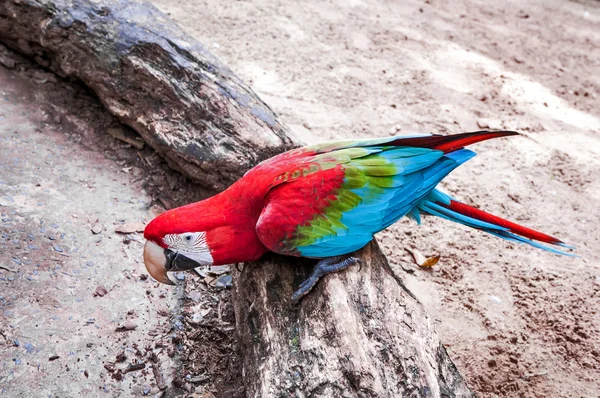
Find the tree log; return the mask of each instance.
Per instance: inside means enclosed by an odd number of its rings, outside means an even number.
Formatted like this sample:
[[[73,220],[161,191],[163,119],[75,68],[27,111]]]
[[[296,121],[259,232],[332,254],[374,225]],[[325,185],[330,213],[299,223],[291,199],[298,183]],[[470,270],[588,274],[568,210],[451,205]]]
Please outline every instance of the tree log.
[[[234,303],[243,357],[247,397],[293,396],[298,397],[467,397],[473,396],[450,359],[421,303],[409,292],[392,270],[374,240],[356,254],[364,261],[362,267],[354,267],[342,272],[326,276],[298,307],[290,303],[291,294],[310,272],[315,260],[291,260],[273,255],[258,263],[247,263],[240,274],[235,276]]]
[[[197,41],[188,36],[161,12],[148,4],[117,0],[95,3],[85,0],[1,0],[0,5],[0,36],[4,43],[30,57],[59,75],[77,78],[93,90],[105,106],[123,123],[131,127],[173,167],[201,184],[212,189],[223,190],[258,162],[293,147],[293,140],[272,111],[233,73],[213,56]]]
[[[211,188],[222,190],[260,160],[298,145],[270,109],[237,77],[164,15],[150,5],[118,0],[105,1],[99,4],[84,0],[0,0],[0,40],[61,75],[79,79],[92,89],[110,112],[135,130],[177,170]],[[325,277],[312,293],[295,306],[290,303],[291,293],[308,274],[315,261],[269,255],[260,262],[247,264],[241,273],[234,272],[234,292],[237,327],[244,364],[244,380],[249,397],[290,396],[464,397],[473,395],[449,358],[423,308],[392,271],[376,243],[372,243],[358,253],[364,264],[341,273]]]

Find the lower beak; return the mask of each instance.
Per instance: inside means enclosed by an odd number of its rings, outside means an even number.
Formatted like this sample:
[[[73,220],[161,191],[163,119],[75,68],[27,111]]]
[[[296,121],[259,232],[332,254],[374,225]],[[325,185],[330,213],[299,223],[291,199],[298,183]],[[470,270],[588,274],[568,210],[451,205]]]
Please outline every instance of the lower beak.
[[[182,271],[190,270],[200,266],[199,263],[183,255],[168,249],[163,248],[151,241],[146,241],[144,248],[144,262],[147,269],[151,276],[159,282],[171,285],[175,285],[175,283],[168,278],[167,272]]]

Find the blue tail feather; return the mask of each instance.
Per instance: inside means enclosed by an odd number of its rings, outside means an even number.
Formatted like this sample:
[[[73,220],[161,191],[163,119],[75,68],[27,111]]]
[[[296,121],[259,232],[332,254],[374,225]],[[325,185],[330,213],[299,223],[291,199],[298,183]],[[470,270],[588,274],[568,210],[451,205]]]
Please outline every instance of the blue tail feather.
[[[442,206],[441,204],[449,205],[451,200],[455,200],[449,196],[435,189],[422,201],[415,207],[422,213],[436,216],[465,225],[466,226],[481,230],[506,240],[518,243],[524,243],[534,247],[554,253],[568,256],[577,257],[577,255],[560,250],[543,244],[528,238],[516,234],[512,232],[507,228],[461,214],[447,207]],[[568,249],[574,248],[561,242],[555,244]]]

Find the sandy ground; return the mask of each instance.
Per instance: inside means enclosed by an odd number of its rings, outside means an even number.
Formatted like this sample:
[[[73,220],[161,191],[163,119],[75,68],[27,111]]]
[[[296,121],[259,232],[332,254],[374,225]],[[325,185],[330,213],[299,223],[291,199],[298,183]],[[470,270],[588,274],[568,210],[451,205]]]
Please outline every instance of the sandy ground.
[[[520,130],[525,136],[480,144],[475,149],[481,154],[453,174],[442,187],[455,196],[494,213],[560,237],[578,248],[579,258],[566,258],[505,242],[439,219],[427,219],[420,228],[405,220],[377,236],[393,266],[436,319],[443,342],[473,390],[484,397],[600,397],[600,262],[597,202],[600,196],[600,10],[597,2],[543,1],[494,3],[479,1],[328,1],[300,5],[290,0],[243,2],[159,0],[154,2],[240,75],[305,142],[423,132],[454,133],[488,127]],[[146,221],[163,208],[190,201],[197,196],[183,179],[166,169],[147,147],[140,152],[105,135],[114,122],[86,92],[25,65],[8,70],[0,66],[0,307],[0,396],[136,396],[156,393],[162,382],[173,387],[168,393],[213,391],[219,396],[241,395],[228,294],[214,293],[212,276],[188,284],[187,297],[143,278],[138,234],[120,235],[113,231],[124,223]],[[406,246],[442,258],[431,272],[414,266]],[[144,362],[145,369],[124,373],[127,367]],[[114,331],[123,326],[136,325],[136,330]],[[106,289],[106,295],[93,295],[100,286]],[[98,219],[102,231],[92,233]],[[211,386],[227,384],[220,392]]]
[[[378,236],[394,267],[437,320],[442,339],[471,387],[482,396],[565,397],[600,397],[600,288],[599,239],[600,159],[600,11],[598,2],[544,1],[517,2],[455,1],[325,1],[299,5],[294,1],[192,1],[185,3],[161,0],[154,2],[244,78],[305,142],[423,132],[453,133],[489,127],[515,129],[525,136],[480,144],[475,149],[480,155],[455,172],[442,187],[451,194],[494,213],[558,236],[577,247],[580,258],[568,258],[505,242],[438,219],[427,219],[421,227],[403,221]],[[430,272],[414,268],[405,247],[415,248],[428,255],[439,254],[442,261]]]
[[[169,386],[174,395],[178,388],[171,383],[179,366],[179,350],[171,333],[182,327],[180,319],[182,288],[168,289],[147,277],[141,258],[143,239],[138,232],[152,216],[160,211],[158,198],[174,200],[160,192],[167,176],[176,185],[182,178],[171,172],[166,174],[156,167],[161,161],[149,148],[139,151],[107,135],[107,129],[120,126],[83,87],[65,82],[13,55],[0,46],[0,57],[15,61],[11,69],[0,68],[0,397],[48,397],[139,396],[159,393],[159,387]],[[130,233],[115,233],[119,229]]]

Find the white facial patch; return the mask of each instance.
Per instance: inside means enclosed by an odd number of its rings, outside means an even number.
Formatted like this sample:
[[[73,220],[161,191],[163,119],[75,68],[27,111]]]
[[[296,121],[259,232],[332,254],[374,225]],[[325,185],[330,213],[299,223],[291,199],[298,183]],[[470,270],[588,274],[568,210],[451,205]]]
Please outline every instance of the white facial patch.
[[[209,265],[213,264],[213,259],[206,240],[206,232],[197,232],[195,233],[169,234],[164,237],[163,241],[167,244],[168,248],[181,254],[197,262],[201,265]]]

